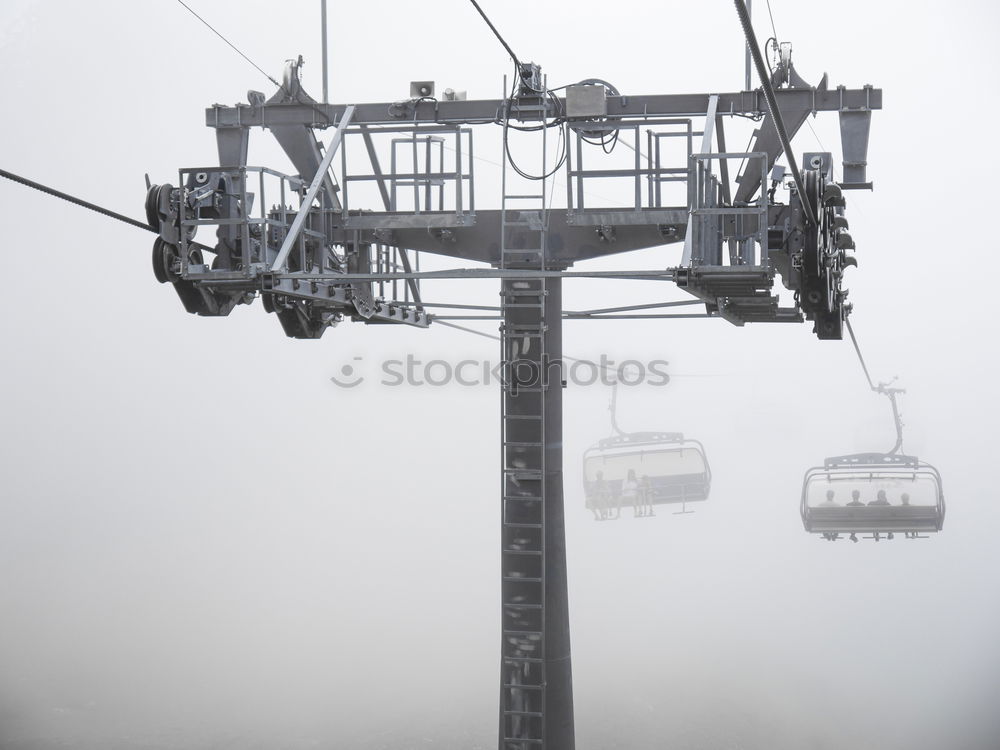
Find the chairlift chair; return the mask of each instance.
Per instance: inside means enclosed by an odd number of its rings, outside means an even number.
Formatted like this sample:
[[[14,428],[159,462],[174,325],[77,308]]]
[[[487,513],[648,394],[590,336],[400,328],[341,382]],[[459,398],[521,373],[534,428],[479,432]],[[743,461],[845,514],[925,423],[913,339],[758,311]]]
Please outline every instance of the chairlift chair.
[[[945,513],[945,504],[940,474],[934,467],[913,456],[897,454],[862,453],[825,459],[824,466],[808,469],[804,478],[800,509],[805,531],[831,536],[857,534],[885,535],[899,533],[909,537],[941,531]],[[879,504],[880,491],[888,504]]]
[[[703,501],[708,498],[711,482],[711,472],[702,442],[686,438],[681,433],[651,432],[621,434],[603,439],[585,451],[583,465],[583,478],[587,510],[600,509],[603,500],[597,474],[601,471],[604,484],[603,491],[614,497],[620,496],[622,486],[631,468],[639,480],[648,477],[650,488],[649,501],[654,505],[670,504]]]
[[[700,441],[685,438],[680,432],[622,432],[617,423],[617,396],[618,380],[614,380],[610,408],[613,436],[600,440],[585,451],[583,458],[583,480],[586,508],[596,514],[608,511],[611,506],[620,508],[623,486],[630,470],[634,471],[636,479],[645,489],[645,499],[650,505],[681,504],[681,513],[688,513],[686,503],[707,500],[710,491],[711,472],[704,447]]]
[[[884,383],[871,387],[874,392],[887,396],[891,402],[897,435],[895,446],[888,453],[861,453],[827,458],[822,466],[809,469],[805,474],[800,504],[800,512],[805,530],[835,541],[843,534],[857,542],[857,534],[869,534],[875,541],[902,533],[906,538],[917,538],[942,530],[945,513],[945,503],[941,477],[936,468],[916,457],[900,453],[903,438],[902,427],[896,396],[904,391]]]

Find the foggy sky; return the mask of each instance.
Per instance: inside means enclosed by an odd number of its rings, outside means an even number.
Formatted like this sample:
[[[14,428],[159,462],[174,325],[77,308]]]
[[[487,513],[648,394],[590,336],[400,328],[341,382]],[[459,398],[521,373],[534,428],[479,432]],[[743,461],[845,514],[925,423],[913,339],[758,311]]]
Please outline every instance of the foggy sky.
[[[328,378],[353,361],[373,374],[385,358],[497,359],[496,343],[437,325],[428,330],[343,324],[317,341],[290,341],[258,302],[219,320],[186,315],[171,288],[156,283],[150,270],[151,235],[1,180],[6,272],[0,400],[0,748],[494,748],[499,642],[499,394],[495,388],[334,386]],[[941,470],[948,506],[944,532],[928,540],[831,544],[803,532],[797,510],[803,473],[829,455],[891,448],[894,435],[888,403],[869,392],[849,342],[818,342],[807,325],[734,327],[720,320],[565,323],[565,352],[578,357],[669,361],[670,386],[622,388],[618,417],[623,430],[678,430],[705,443],[714,474],[711,498],[690,515],[596,524],[583,505],[580,456],[609,431],[607,387],[575,387],[565,392],[565,462],[570,597],[578,748],[990,750],[1000,747],[1000,592],[996,484],[995,305],[984,282],[994,261],[989,233],[996,154],[976,142],[996,119],[997,13],[991,2],[772,2],[776,28],[806,81],[884,88],[884,109],[874,113],[868,161],[875,192],[847,194],[859,265],[847,274],[856,329],[876,380],[900,376],[907,449]],[[79,3],[8,0],[0,6],[0,66],[6,74],[1,167],[141,218],[147,171],[153,182],[177,182],[177,169],[217,160],[203,108],[245,100],[247,88],[271,92],[272,85],[173,1]],[[510,2],[485,7],[520,56],[541,63],[551,87],[600,76],[627,94],[739,90],[743,80],[742,32],[729,2]],[[432,80],[482,98],[499,97],[508,57],[467,3],[331,2],[331,99],[346,102],[404,99],[410,80]],[[287,58],[305,55],[305,90],[320,97],[318,2],[192,3],[274,78]],[[563,283],[566,309],[685,298],[670,285],[582,280]],[[478,128],[477,201],[487,209],[498,193],[500,150],[495,131]],[[495,283],[436,282],[423,295],[441,301],[496,305]],[[794,138],[795,152],[832,149],[840,165],[837,117],[827,112]],[[662,268],[679,262],[677,245],[594,262],[583,268]],[[267,133],[251,138],[250,163],[291,170]],[[753,123],[727,122],[732,149],[745,144]],[[771,35],[762,3],[755,3],[758,37]],[[424,257],[427,269],[456,263]]]

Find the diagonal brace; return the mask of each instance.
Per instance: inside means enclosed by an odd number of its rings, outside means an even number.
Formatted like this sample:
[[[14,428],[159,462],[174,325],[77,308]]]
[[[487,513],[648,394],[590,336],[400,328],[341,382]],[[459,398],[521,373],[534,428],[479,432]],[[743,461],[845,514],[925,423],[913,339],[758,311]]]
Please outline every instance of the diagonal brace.
[[[712,144],[713,130],[717,120],[717,112],[719,96],[714,94],[710,96],[701,145],[700,154],[710,153]],[[686,266],[691,265],[693,245],[693,218],[690,214],[686,229],[681,265]],[[688,208],[689,212],[693,209],[693,202]],[[711,164],[710,160],[708,164],[710,170]]]
[[[327,174],[333,159],[341,143],[345,131],[350,123],[355,111],[355,105],[348,105],[338,124],[322,161],[309,187],[298,212],[271,268],[274,273],[280,271],[285,263],[310,211],[317,194]]]

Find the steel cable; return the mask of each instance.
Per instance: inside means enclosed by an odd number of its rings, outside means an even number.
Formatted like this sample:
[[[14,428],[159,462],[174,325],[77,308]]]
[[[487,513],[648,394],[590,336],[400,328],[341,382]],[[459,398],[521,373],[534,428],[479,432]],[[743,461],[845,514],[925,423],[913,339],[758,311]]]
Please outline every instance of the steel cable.
[[[854,348],[862,368],[871,390],[878,392],[878,388],[874,384],[871,377],[854,332],[849,318],[848,316],[845,320]]]
[[[733,0],[743,28],[744,34],[756,67],[770,115],[794,179],[804,210],[805,217],[809,226],[815,226],[817,215],[807,194],[797,162],[791,150],[790,142],[784,124],[759,46],[752,25],[744,0]]]
[[[517,66],[520,72],[521,67],[521,62],[516,54],[487,16],[476,0],[469,0],[482,17],[497,38],[506,50]]]
[[[0,176],[90,210],[116,220],[154,233],[159,233],[146,223],[118,213],[31,180],[0,168]]]

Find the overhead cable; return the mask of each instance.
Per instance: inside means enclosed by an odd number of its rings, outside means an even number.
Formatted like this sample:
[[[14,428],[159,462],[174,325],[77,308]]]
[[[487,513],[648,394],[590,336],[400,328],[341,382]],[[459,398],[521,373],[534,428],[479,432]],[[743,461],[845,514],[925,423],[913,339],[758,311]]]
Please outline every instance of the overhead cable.
[[[803,206],[806,220],[809,226],[816,226],[816,217],[811,202],[805,190],[801,174],[794,156],[772,85],[755,35],[747,8],[744,0],[733,0],[742,25],[745,37],[756,67],[770,115],[793,176],[799,196]]]
[[[47,194],[61,199],[116,220],[151,232],[156,233],[158,232],[146,223],[89,202],[5,170],[0,169],[0,176]]]
[[[857,356],[869,385],[872,390],[877,392],[878,390],[871,378],[870,374],[859,346],[849,318],[848,316],[845,321]]]
[[[473,5],[493,32],[520,70],[521,64],[519,58],[510,46],[505,40],[480,6],[476,0],[469,0]]]
[[[176,0],[178,2],[229,46],[277,87],[283,88],[283,86],[259,66],[220,32],[213,26],[209,23],[182,0]]]
[[[767,6],[773,33],[775,40],[777,41],[778,36],[777,34],[770,0],[767,0]]]

